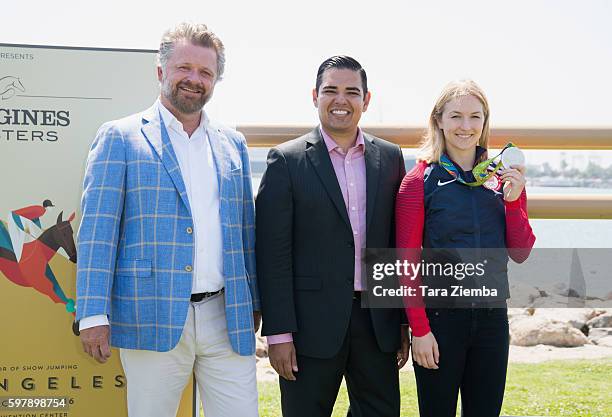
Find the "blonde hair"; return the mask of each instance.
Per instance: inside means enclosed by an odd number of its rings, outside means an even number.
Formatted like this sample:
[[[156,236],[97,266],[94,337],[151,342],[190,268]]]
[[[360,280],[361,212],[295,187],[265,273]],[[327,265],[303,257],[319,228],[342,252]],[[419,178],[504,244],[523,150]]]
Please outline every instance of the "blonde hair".
[[[429,163],[439,163],[440,158],[445,151],[445,147],[444,134],[438,125],[438,121],[442,116],[444,110],[444,106],[450,101],[458,97],[467,96],[474,96],[481,102],[484,115],[484,121],[482,133],[478,145],[487,149],[490,134],[489,119],[489,107],[487,99],[482,89],[473,80],[458,80],[450,83],[445,86],[437,100],[433,109],[430,115],[428,127],[423,137],[423,139],[417,152],[417,160]],[[486,158],[486,151],[483,156]]]
[[[194,45],[211,48],[216,52],[217,58],[217,81],[222,79],[225,66],[225,50],[222,41],[204,24],[200,24],[184,22],[174,27],[169,29],[164,33],[160,42],[158,57],[158,63],[165,72],[167,62],[174,51],[177,41],[185,40]]]

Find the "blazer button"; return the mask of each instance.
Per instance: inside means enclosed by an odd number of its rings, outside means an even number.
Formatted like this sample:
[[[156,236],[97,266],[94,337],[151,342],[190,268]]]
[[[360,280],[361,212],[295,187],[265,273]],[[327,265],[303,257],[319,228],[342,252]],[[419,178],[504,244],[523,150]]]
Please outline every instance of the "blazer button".
[[[347,247],[352,248],[354,248],[354,242],[349,241],[348,243],[347,241]]]
[[[192,227],[188,227],[187,226],[186,231],[188,234],[192,234],[193,232],[193,231]]]
[[[193,270],[193,267],[190,265],[188,265],[184,267],[185,271],[190,272],[194,271]]]

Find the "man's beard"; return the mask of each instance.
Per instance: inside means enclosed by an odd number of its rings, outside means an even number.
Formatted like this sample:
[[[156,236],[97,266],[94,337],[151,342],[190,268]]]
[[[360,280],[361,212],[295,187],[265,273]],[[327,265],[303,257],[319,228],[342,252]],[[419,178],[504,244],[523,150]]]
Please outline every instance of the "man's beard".
[[[184,114],[191,114],[199,112],[210,98],[210,91],[206,91],[203,86],[197,86],[189,82],[182,81],[173,86],[165,79],[162,82],[162,93],[166,99],[168,99],[172,105],[174,107],[180,112]],[[201,92],[201,97],[198,99],[187,99],[180,95],[179,87],[182,87]]]

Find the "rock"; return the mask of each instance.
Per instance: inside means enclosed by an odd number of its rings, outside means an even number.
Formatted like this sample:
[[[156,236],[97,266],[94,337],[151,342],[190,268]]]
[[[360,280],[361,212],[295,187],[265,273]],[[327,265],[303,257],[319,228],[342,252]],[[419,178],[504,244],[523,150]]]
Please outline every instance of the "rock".
[[[524,317],[532,315],[533,312],[529,310],[531,309],[525,308],[509,308],[508,311],[508,317],[509,321],[511,321],[515,319],[520,317]]]
[[[570,307],[570,303],[574,300],[568,297],[554,294],[551,294],[546,296],[540,297],[534,300],[532,306],[536,308],[566,308]]]
[[[536,287],[544,297],[554,295],[559,295],[565,297],[575,297],[579,295],[575,289],[569,288],[567,284],[562,282],[558,282],[552,285],[538,286]]]
[[[599,340],[609,336],[612,336],[612,328],[592,328],[589,332],[589,337],[588,335],[589,340],[595,343],[599,344]]]
[[[600,346],[608,347],[612,347],[612,336],[607,336],[603,338],[602,338],[597,341],[597,345]]]
[[[268,347],[266,339],[258,334],[256,336],[256,357],[264,358],[268,356]]]
[[[608,300],[603,300],[595,299],[593,300],[588,300],[585,302],[585,306],[588,307],[594,308],[597,310],[607,310],[609,311],[612,306],[612,301]]]
[[[508,306],[516,308],[521,308],[530,307],[536,299],[541,296],[540,292],[532,286],[523,283],[518,281],[510,282],[510,292],[511,296],[508,302]]]
[[[608,328],[612,327],[612,312],[607,312],[607,313],[597,316],[588,321],[587,324],[590,328]]]
[[[518,317],[510,323],[510,328],[511,344],[521,346],[534,346],[539,344],[550,345],[560,347],[572,347],[581,346],[589,343],[587,337],[579,330],[568,324],[552,320],[545,317],[529,316],[531,317]]]
[[[596,316],[596,312],[594,309],[586,308],[537,308],[534,314],[535,317],[542,317],[561,322],[568,323],[573,327],[577,329],[582,330],[586,326],[587,322]]]

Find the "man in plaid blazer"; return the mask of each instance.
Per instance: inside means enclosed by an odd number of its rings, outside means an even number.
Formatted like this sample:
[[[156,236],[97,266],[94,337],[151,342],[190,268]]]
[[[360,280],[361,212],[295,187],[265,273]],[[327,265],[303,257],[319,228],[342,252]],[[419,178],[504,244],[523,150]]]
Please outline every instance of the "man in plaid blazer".
[[[102,125],[88,155],[82,202],[82,219],[78,238],[77,313],[84,350],[101,363],[110,356],[109,344],[119,348],[128,386],[128,411],[130,416],[170,416],[176,414],[181,394],[193,371],[196,376],[207,416],[257,416],[257,397],[255,373],[255,336],[260,320],[254,253],[254,206],[246,141],[240,133],[211,122],[202,109],[222,75],[224,64],[224,44],[204,25],[182,24],[164,34],[160,47],[158,73],[161,86],[160,99],[147,111]]]

